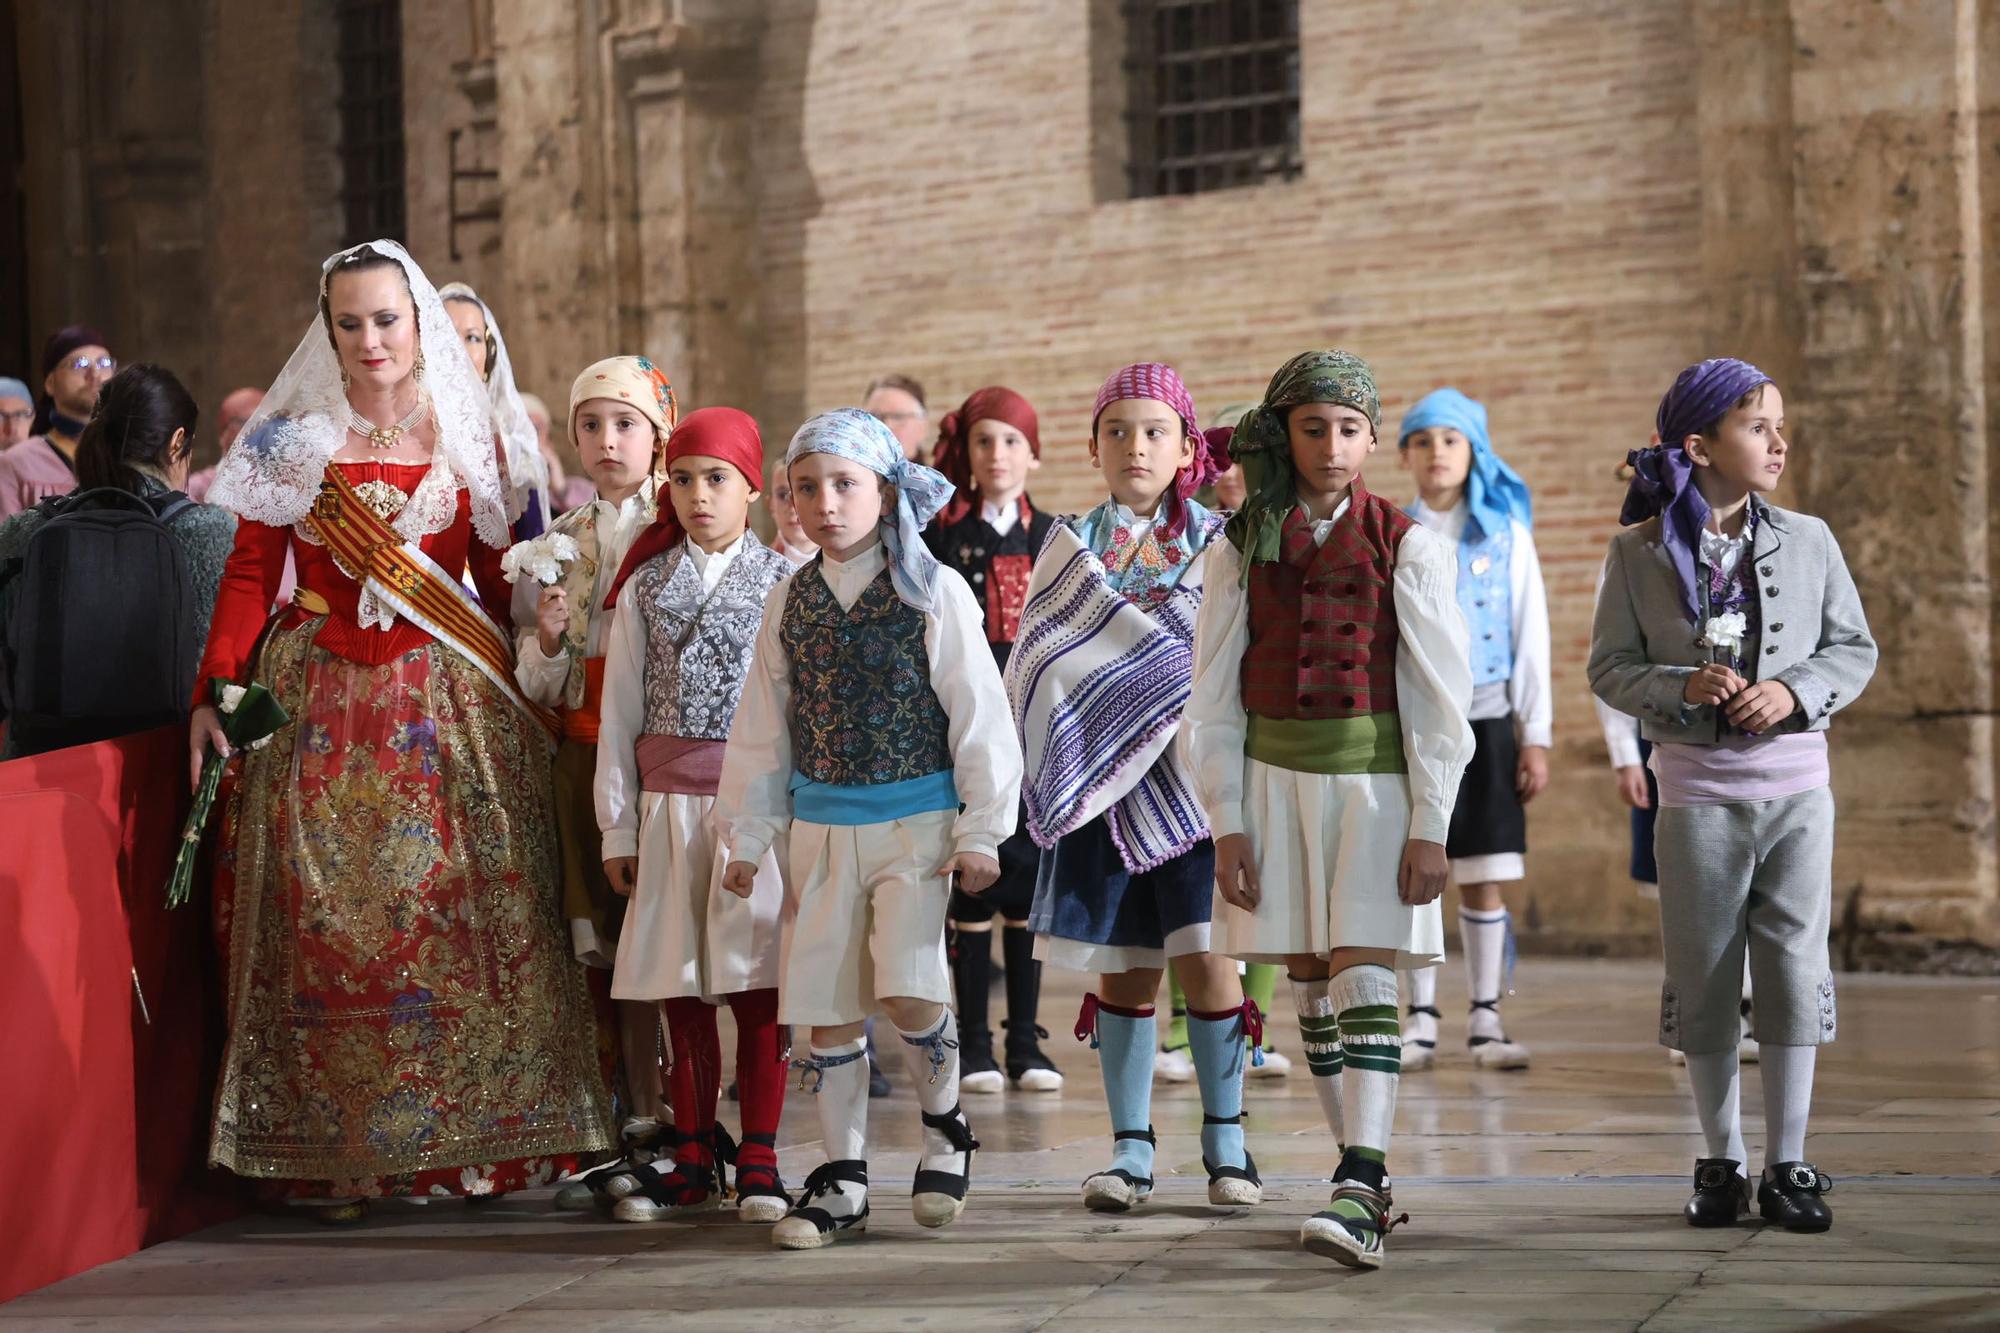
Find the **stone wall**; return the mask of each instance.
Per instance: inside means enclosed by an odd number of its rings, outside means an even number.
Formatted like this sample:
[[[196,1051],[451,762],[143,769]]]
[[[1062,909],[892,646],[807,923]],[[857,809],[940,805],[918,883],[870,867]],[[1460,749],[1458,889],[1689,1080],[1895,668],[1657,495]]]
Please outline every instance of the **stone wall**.
[[[854,401],[872,374],[898,369],[926,381],[939,414],[982,383],[1008,382],[1041,408],[1045,459],[1034,489],[1045,506],[1079,508],[1100,494],[1083,447],[1094,386],[1124,361],[1160,358],[1180,366],[1206,410],[1255,396],[1275,365],[1304,346],[1346,345],[1376,365],[1390,421],[1426,389],[1450,382],[1488,401],[1497,443],[1530,479],[1553,612],[1558,723],[1553,787],[1531,810],[1532,870],[1519,920],[1530,943],[1573,948],[1647,948],[1654,916],[1625,880],[1625,834],[1582,675],[1594,578],[1622,490],[1613,473],[1679,366],[1720,351],[1756,359],[1786,387],[1797,450],[1783,498],[1825,516],[1843,541],[1885,648],[1881,676],[1839,727],[1837,892],[1850,959],[1920,960],[1911,940],[2000,945],[1995,818],[1993,528],[2000,492],[1986,455],[2000,421],[2000,275],[1987,257],[2000,227],[2000,2],[1853,3],[1836,0],[1549,0],[1482,7],[1477,25],[1448,0],[1301,0],[1303,173],[1293,180],[1175,199],[1123,197],[1123,8],[1114,0],[866,6],[811,0],[445,0],[404,6],[409,239],[434,277],[472,280],[499,313],[522,383],[560,405],[575,370],[610,351],[645,351],[669,368],[686,407],[731,401],[756,412],[774,449],[807,413]],[[204,395],[272,375],[309,314],[316,262],[340,241],[337,90],[328,7],[305,0],[161,0],[143,24],[109,24],[107,6],[16,7],[28,101],[35,331],[80,312],[107,322],[125,353],[170,359]],[[497,198],[499,219],[452,221],[452,133],[459,167],[498,169],[497,184],[459,181],[459,213]],[[1371,485],[1407,497],[1391,438],[1372,463]]]

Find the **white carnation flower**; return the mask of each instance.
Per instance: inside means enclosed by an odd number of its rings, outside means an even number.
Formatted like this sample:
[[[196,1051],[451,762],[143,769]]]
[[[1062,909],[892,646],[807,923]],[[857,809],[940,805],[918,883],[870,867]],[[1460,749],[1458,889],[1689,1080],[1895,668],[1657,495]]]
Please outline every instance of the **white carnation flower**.
[[[1740,652],[1747,632],[1747,615],[1741,611],[1732,611],[1710,617],[1705,626],[1700,641],[1701,645],[1713,649]]]
[[[501,565],[507,583],[517,583],[525,576],[545,586],[559,582],[564,565],[578,557],[579,550],[575,542],[565,534],[552,534],[513,545],[503,555]]]
[[[225,684],[222,688],[222,696],[218,707],[220,712],[227,714],[234,713],[247,693],[246,687],[233,684]]]

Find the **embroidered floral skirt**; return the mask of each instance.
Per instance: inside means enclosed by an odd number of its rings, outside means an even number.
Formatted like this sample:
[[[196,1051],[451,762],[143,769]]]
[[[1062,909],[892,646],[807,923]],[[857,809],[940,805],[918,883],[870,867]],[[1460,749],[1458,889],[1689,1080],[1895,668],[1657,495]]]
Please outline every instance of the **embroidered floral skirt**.
[[[538,729],[457,651],[433,643],[379,667],[353,663],[313,645],[320,620],[272,633],[257,673],[294,719],[265,749],[246,754],[225,830],[217,898],[228,961],[228,1033],[210,1159],[242,1175],[280,1180],[287,1195],[491,1194],[544,1183],[613,1142],[586,984],[560,915],[548,745]]]

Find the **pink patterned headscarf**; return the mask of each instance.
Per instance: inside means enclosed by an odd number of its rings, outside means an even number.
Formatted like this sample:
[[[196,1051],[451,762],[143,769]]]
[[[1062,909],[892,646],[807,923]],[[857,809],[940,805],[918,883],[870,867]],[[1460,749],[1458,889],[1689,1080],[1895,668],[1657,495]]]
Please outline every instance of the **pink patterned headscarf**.
[[[1165,403],[1180,416],[1188,436],[1194,441],[1194,459],[1178,473],[1167,500],[1167,513],[1161,524],[1161,538],[1170,540],[1181,533],[1186,525],[1186,501],[1229,465],[1226,448],[1216,449],[1203,437],[1192,395],[1175,369],[1163,363],[1134,363],[1115,372],[1098,391],[1093,410],[1092,429],[1094,435],[1098,419],[1111,403],[1131,399],[1149,399]]]

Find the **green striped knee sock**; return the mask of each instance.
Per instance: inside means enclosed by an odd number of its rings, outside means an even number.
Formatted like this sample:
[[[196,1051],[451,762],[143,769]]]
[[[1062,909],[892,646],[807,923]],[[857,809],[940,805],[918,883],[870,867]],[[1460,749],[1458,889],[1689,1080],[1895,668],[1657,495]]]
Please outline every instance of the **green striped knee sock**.
[[[1342,970],[1328,985],[1329,1004],[1336,1013],[1344,1060],[1344,1108],[1347,1120],[1349,1150],[1376,1162],[1385,1160],[1392,1130],[1400,1068],[1401,1042],[1397,1008],[1397,979],[1393,969],[1365,963]]]
[[[1291,978],[1301,1034],[1301,1041],[1314,1086],[1330,1129],[1339,1147],[1345,1144],[1342,1087],[1344,1061],[1338,1017],[1324,980]]]

